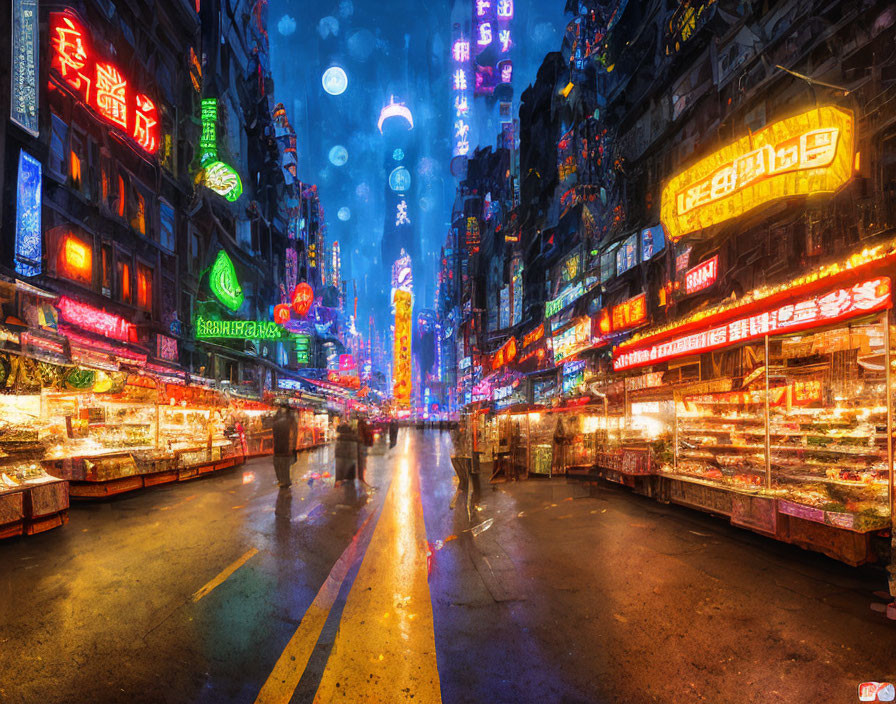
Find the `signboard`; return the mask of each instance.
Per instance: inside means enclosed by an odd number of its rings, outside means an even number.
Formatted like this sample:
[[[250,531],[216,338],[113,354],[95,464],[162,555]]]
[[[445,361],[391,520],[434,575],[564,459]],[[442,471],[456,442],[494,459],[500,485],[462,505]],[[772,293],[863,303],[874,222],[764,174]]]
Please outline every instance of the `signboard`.
[[[554,299],[546,302],[545,307],[545,317],[551,317],[573,303],[584,294],[584,288],[583,283],[579,282],[567,287]]]
[[[177,362],[179,358],[177,340],[165,335],[157,334],[156,338],[157,344],[157,358]]]
[[[121,317],[67,297],[63,295],[56,304],[60,319],[73,324],[102,336],[125,342],[129,340],[131,325],[128,321]]]
[[[278,340],[288,335],[284,328],[273,321],[233,320],[209,320],[198,316],[195,321],[196,337],[200,339],[215,339]]]
[[[15,244],[15,271],[22,276],[35,276],[41,272],[42,254],[41,209],[42,171],[40,162],[22,150],[19,154],[16,200]]]
[[[672,178],[663,188],[661,202],[661,220],[672,240],[742,215],[760,206],[780,199],[819,193],[832,193],[849,181],[853,173],[854,141],[855,140],[852,112],[827,105],[772,124],[753,134],[749,134],[709,156]]]
[[[400,406],[406,407],[410,405],[411,385],[411,322],[412,294],[408,291],[398,288],[393,291],[393,303],[395,312],[393,348],[393,397]]]
[[[638,235],[635,234],[623,241],[616,253],[616,275],[620,275],[638,265]]]
[[[662,225],[657,225],[653,227],[643,229],[640,236],[641,242],[641,261],[646,262],[665,248],[665,237]]]
[[[523,336],[523,348],[527,348],[531,345],[544,337],[545,330],[544,323],[542,323],[536,328]]]
[[[497,369],[509,363],[515,359],[517,354],[517,343],[515,337],[512,337],[508,339],[496,353],[493,359],[492,366],[493,369]]]
[[[642,293],[611,308],[611,323],[613,331],[620,331],[640,325],[647,321],[647,315],[646,294]]]
[[[889,278],[876,278],[825,294],[786,304],[774,310],[740,318],[704,331],[685,335],[651,345],[647,344],[628,351],[617,347],[614,351],[614,370],[618,371],[689,355],[701,353],[774,334],[789,333],[842,321],[852,317],[882,310],[890,306],[891,296],[891,286]]]
[[[692,294],[707,288],[712,285],[716,281],[718,273],[718,254],[703,262],[688,271],[685,278],[686,287],[686,294]]]
[[[52,48],[51,68],[65,86],[95,113],[116,129],[124,133],[146,153],[155,154],[159,145],[159,116],[155,102],[146,95],[135,90],[119,67],[96,54],[92,45],[91,35],[72,11],[50,13],[49,24],[50,43]]]
[[[296,358],[297,365],[306,365],[310,364],[311,340],[311,336],[307,334],[293,334],[293,338],[295,346]]]
[[[544,404],[549,404],[552,398],[556,397],[557,389],[557,382],[555,378],[551,378],[545,380],[533,382],[533,399],[535,403]]]
[[[591,320],[586,315],[575,320],[574,325],[560,334],[553,337],[553,341],[554,361],[558,362],[589,347],[591,342]]]
[[[563,368],[562,394],[568,394],[575,392],[584,382],[585,361],[583,359],[564,363]]]
[[[35,137],[39,136],[38,111],[38,77],[39,67],[38,48],[39,44],[38,23],[38,0],[12,0],[12,32],[10,120]]]

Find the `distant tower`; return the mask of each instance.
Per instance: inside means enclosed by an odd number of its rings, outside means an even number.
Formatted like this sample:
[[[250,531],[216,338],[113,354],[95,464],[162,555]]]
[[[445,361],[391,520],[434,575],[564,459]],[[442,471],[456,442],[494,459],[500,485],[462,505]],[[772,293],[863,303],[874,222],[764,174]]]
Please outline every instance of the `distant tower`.
[[[412,338],[411,334],[413,299],[413,280],[410,256],[402,249],[399,257],[392,266],[392,301],[394,313],[393,354],[393,398],[398,408],[409,409],[412,390]]]
[[[377,126],[383,136],[384,146],[384,168],[386,176],[385,193],[385,215],[381,250],[384,269],[387,273],[389,265],[400,257],[403,249],[414,261],[419,261],[419,250],[416,232],[418,217],[416,188],[412,174],[417,155],[413,116],[409,108],[401,102],[395,102],[394,95],[381,111]]]

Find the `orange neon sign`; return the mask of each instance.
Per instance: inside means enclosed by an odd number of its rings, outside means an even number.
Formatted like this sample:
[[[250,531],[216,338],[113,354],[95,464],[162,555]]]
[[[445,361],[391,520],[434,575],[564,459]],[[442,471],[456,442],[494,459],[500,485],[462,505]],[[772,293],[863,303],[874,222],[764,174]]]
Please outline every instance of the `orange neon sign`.
[[[523,338],[523,348],[526,348],[535,342],[543,338],[545,330],[543,323],[528,333]]]
[[[853,116],[850,111],[828,105],[774,123],[719,150],[669,180],[662,191],[661,219],[671,239],[675,240],[687,234],[740,216],[766,203],[783,198],[836,191],[850,179],[853,173],[855,134]]]
[[[159,118],[156,105],[147,95],[131,91],[129,84],[118,66],[95,57],[90,47],[91,35],[81,24],[75,15],[69,11],[50,13],[50,33],[52,50],[51,67],[65,85],[81,100],[105,120],[125,133],[146,152],[155,153],[159,145]]]
[[[493,369],[497,369],[511,362],[516,358],[517,350],[517,346],[515,337],[511,337],[496,353],[493,359],[492,366]]]
[[[642,293],[615,306],[611,309],[612,330],[617,331],[624,330],[645,323],[647,318],[646,294]]]

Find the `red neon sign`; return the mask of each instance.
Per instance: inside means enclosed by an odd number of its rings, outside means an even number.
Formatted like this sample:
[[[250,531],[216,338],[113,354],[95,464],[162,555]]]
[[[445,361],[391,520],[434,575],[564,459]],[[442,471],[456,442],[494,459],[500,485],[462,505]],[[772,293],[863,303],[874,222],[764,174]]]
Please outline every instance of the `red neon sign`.
[[[128,342],[132,325],[122,317],[115,315],[63,296],[59,300],[56,306],[62,319],[103,336]]]
[[[611,312],[612,330],[618,331],[637,326],[645,322],[647,317],[646,294],[642,293],[613,307]]]
[[[274,321],[278,324],[283,325],[291,320],[291,312],[289,306],[285,304],[279,304],[274,306],[273,313]]]
[[[889,307],[891,300],[891,284],[889,278],[878,278],[858,283],[851,287],[836,290],[826,294],[784,305],[772,311],[737,319],[729,323],[716,326],[704,331],[686,335],[652,345],[648,345],[623,352],[614,351],[614,370],[618,371],[655,363],[683,356],[701,353],[773,334],[789,333],[842,321],[856,316],[879,311]]]
[[[497,369],[509,363],[515,359],[517,352],[516,337],[511,337],[495,354],[492,364],[492,369]]]
[[[51,67],[68,87],[87,105],[101,117],[133,139],[143,150],[151,154],[156,152],[159,144],[159,125],[156,105],[148,96],[130,91],[128,81],[115,64],[96,59],[90,47],[91,35],[71,12],[55,12],[50,14],[50,31],[52,51]]]
[[[718,254],[710,259],[703,262],[688,271],[686,274],[685,286],[687,295],[700,291],[710,286],[716,281],[718,273]]]
[[[543,323],[528,333],[523,338],[523,348],[526,348],[535,342],[543,338],[545,330]]]
[[[302,282],[297,285],[294,290],[292,296],[292,307],[301,318],[306,316],[314,300],[314,293],[312,288],[307,282]]]

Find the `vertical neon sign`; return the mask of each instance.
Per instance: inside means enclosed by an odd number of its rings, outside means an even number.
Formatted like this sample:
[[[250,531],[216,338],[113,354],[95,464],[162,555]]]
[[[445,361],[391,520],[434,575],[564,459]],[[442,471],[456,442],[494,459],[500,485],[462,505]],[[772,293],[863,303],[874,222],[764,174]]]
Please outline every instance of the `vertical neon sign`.
[[[42,247],[41,222],[41,202],[42,180],[41,164],[24,151],[20,151],[18,167],[16,206],[15,252],[15,271],[22,276],[35,276],[41,272]]]
[[[464,156],[468,154],[470,149],[470,105],[468,71],[471,59],[471,41],[458,34],[452,46],[453,71],[452,76],[453,120],[453,156]]]

